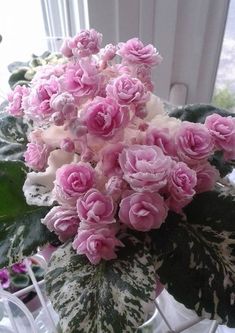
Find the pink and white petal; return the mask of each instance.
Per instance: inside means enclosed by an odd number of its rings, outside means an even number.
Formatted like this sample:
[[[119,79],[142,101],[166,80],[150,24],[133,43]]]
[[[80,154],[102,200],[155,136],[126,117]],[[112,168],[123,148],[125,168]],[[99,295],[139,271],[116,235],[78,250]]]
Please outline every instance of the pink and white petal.
[[[44,172],[31,172],[27,174],[27,177],[23,187],[23,191],[26,199],[26,201],[29,205],[46,206],[51,206],[55,201],[54,194],[53,196],[54,183],[56,175],[56,170],[62,166],[62,165],[67,164],[74,162],[79,162],[79,158],[77,154],[71,153],[66,152],[60,149],[58,149],[51,152],[48,161],[48,166]]]

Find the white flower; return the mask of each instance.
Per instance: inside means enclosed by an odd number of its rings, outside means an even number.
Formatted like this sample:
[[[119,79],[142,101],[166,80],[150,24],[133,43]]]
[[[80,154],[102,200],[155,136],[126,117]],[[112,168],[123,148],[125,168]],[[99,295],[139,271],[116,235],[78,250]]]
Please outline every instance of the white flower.
[[[153,94],[151,94],[151,98],[150,99],[146,104],[147,111],[147,115],[144,120],[146,121],[150,121],[157,115],[165,114],[164,106],[163,103],[159,97]]]
[[[158,128],[166,128],[169,130],[169,134],[173,136],[174,136],[176,132],[179,128],[181,125],[182,121],[173,117],[170,117],[166,114],[160,114],[162,115],[157,115],[149,122],[150,126],[152,126]]]

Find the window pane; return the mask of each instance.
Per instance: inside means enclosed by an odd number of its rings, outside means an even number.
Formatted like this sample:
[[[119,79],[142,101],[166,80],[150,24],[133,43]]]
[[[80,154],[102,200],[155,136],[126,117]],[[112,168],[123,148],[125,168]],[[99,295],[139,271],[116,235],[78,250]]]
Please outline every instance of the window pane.
[[[235,112],[235,50],[235,1],[230,1],[230,5],[229,9],[224,38],[220,60],[217,75],[214,94],[212,103],[216,105],[216,106],[231,110]]]
[[[0,34],[2,37],[2,41],[0,44],[0,102],[6,97],[6,94],[9,90],[8,82],[9,73],[7,69],[8,64],[15,61],[28,61],[32,53],[40,55],[40,54],[47,50],[47,43],[45,36],[44,26],[40,0],[9,0],[0,2]]]

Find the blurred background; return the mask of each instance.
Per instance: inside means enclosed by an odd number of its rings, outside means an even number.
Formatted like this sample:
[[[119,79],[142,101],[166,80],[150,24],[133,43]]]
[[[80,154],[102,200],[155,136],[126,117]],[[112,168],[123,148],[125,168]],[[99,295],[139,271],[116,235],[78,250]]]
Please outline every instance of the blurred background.
[[[103,44],[124,41],[133,37],[138,37],[145,43],[151,43],[155,45],[165,59],[160,66],[154,71],[153,78],[155,85],[155,93],[161,97],[177,105],[201,102],[212,103],[220,107],[235,111],[235,0],[109,0],[9,0],[0,2],[0,100],[4,99],[9,89],[7,81],[9,76],[7,65],[14,61],[28,61],[32,54],[41,55],[45,50],[58,51],[62,40],[67,36],[74,35],[81,29],[92,27],[103,33]]]

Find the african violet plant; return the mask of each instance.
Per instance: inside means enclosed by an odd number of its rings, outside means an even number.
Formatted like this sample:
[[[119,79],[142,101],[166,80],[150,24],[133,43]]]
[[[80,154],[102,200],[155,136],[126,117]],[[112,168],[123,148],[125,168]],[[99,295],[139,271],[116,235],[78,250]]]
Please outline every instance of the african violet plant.
[[[31,280],[28,274],[26,266],[24,262],[14,263],[11,267],[0,269],[0,286],[5,290],[11,293],[13,293],[19,290],[26,288],[32,284]],[[34,258],[30,258],[32,259],[28,260],[29,263],[37,281],[43,280],[44,274],[44,270]],[[31,301],[35,297],[37,297],[37,293],[35,291],[31,291],[22,296],[21,300],[26,304]],[[0,318],[1,320],[1,315]]]
[[[61,64],[45,65],[38,70],[29,87],[16,86],[8,98],[9,104],[1,119],[0,208],[0,266],[9,265],[36,251],[37,247],[58,238],[62,244],[51,258],[46,276],[47,293],[55,309],[59,313],[62,331],[67,333],[88,332],[134,332],[144,322],[147,313],[156,296],[156,280],[160,280],[174,297],[199,315],[214,319],[235,328],[235,207],[232,187],[224,177],[232,170],[235,153],[235,120],[228,112],[206,105],[192,105],[177,109],[167,114],[160,100],[152,94],[151,68],[161,62],[162,58],[152,45],[144,46],[138,38],[100,49],[102,36],[94,30],[87,30],[64,42],[62,49],[64,60]],[[24,162],[16,159],[15,150],[24,151]]]
[[[0,269],[0,283],[3,289],[4,289],[10,292],[14,292],[21,289],[28,287],[31,283],[29,275],[28,275],[26,266],[24,262],[14,263],[11,267],[7,268],[4,268]],[[43,277],[44,270],[40,267],[40,265],[34,260],[36,259],[30,259],[29,262],[37,280],[40,281]]]

